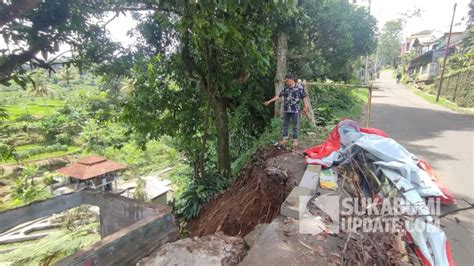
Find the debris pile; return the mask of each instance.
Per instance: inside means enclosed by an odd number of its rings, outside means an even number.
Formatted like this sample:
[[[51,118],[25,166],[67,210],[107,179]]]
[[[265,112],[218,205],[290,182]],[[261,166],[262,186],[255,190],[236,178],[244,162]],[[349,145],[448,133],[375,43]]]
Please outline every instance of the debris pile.
[[[360,264],[367,265],[397,265],[409,263],[415,265],[420,265],[420,261],[412,250],[408,248],[407,244],[403,239],[403,234],[399,232],[388,233],[382,229],[390,228],[391,224],[387,224],[384,215],[394,214],[395,210],[389,210],[385,209],[384,213],[380,213],[381,216],[376,217],[372,228],[375,229],[374,226],[379,220],[379,231],[375,230],[363,231],[364,227],[360,227],[356,229],[352,229],[345,230],[338,235],[345,240],[342,249],[342,255],[345,264],[354,265]],[[342,178],[342,197],[348,196],[353,198],[360,199],[364,197],[364,193],[361,188],[361,179],[370,183],[372,178],[367,175],[370,170],[363,165],[360,171],[355,171],[355,162],[351,162],[350,166],[345,167],[341,166],[337,167],[338,176]],[[367,215],[357,216],[361,219],[372,219]],[[374,208],[381,209],[381,205],[375,203]],[[398,217],[400,222],[405,222],[405,217]],[[349,217],[341,217],[341,219],[349,219]],[[374,183],[370,187],[375,188]],[[394,204],[389,206],[393,208]],[[367,209],[372,206],[366,206]]]
[[[389,235],[385,233],[359,233],[355,232],[347,236],[345,244],[342,253],[344,264],[351,265],[400,265],[404,263],[415,265],[420,264],[419,260],[411,250],[407,251],[406,246],[400,235]]]
[[[289,151],[276,147],[272,147],[256,153],[251,160],[244,168],[231,187],[224,192],[216,196],[203,206],[198,217],[188,223],[189,228],[193,236],[203,236],[212,234],[221,231],[230,236],[243,236],[250,232],[258,224],[271,222],[280,212],[280,208],[281,204],[289,193],[292,173],[282,167],[272,159]]]
[[[344,263],[359,264],[382,264],[421,263],[425,265],[454,265],[448,241],[435,219],[439,212],[439,206],[435,207],[435,203],[453,204],[456,200],[441,183],[427,162],[419,159],[383,132],[377,129],[360,129],[353,120],[343,120],[333,130],[325,143],[305,151],[309,155],[306,159],[307,163],[320,165],[327,168],[338,166],[339,176],[343,177],[341,186],[343,191],[342,200],[344,206],[344,197],[350,198],[345,205],[351,211],[347,217],[341,217],[337,222],[347,235],[343,250]],[[419,259],[412,258],[413,251]]]

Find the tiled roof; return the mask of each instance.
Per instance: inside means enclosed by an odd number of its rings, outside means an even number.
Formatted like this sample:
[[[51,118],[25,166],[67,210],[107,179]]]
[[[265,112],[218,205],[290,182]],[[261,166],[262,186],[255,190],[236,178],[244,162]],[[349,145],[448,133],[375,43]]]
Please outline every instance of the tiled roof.
[[[98,156],[91,155],[83,158],[79,160],[78,159],[78,163],[89,165],[100,162],[105,161],[106,161],[106,158]]]
[[[411,35],[413,36],[422,35],[426,35],[434,33],[433,32],[433,30],[425,30],[418,32],[414,34]]]
[[[98,156],[88,156],[79,160],[75,163],[57,170],[55,171],[64,175],[72,177],[83,180],[87,180],[101,175],[119,170],[125,169],[127,166],[116,162],[110,161],[105,158]]]

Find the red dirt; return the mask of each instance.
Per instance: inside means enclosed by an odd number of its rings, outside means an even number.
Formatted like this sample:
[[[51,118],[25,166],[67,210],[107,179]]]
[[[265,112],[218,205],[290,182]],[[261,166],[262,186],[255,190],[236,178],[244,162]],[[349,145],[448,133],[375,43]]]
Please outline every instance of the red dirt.
[[[193,236],[205,236],[222,230],[226,235],[235,236],[243,236],[252,231],[257,224],[270,222],[279,214],[281,205],[291,190],[292,185],[290,181],[292,174],[290,171],[278,167],[274,160],[268,160],[289,152],[288,150],[271,147],[256,153],[250,162],[244,167],[234,183],[227,191],[216,196],[203,206],[198,217],[191,221],[188,225]]]

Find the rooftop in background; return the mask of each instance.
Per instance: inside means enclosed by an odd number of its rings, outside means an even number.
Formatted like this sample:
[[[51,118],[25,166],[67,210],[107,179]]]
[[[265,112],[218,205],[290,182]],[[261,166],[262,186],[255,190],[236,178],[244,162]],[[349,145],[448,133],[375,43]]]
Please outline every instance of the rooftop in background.
[[[428,35],[432,34],[433,32],[433,30],[424,30],[422,31],[421,31],[411,35],[411,37],[417,36]]]
[[[103,157],[97,156],[93,156],[88,156],[79,160],[75,163],[71,165],[56,170],[58,173],[78,179],[82,180],[86,180],[90,179],[109,173],[124,169],[127,166],[116,162],[110,161]]]
[[[379,31],[387,21],[396,19],[403,18],[408,20],[403,30],[403,37],[411,36],[415,33],[419,33],[427,29],[432,29],[439,32],[448,32],[449,30],[452,14],[454,2],[457,2],[457,6],[453,28],[453,32],[460,31],[464,31],[466,28],[466,20],[468,13],[470,0],[443,1],[423,0],[399,0],[395,1],[381,0],[372,0],[371,14],[377,18]],[[421,16],[408,18],[408,17],[402,13],[412,10],[416,8],[421,9]]]
[[[91,155],[83,158],[77,161],[77,163],[88,165],[90,165],[101,162],[106,161],[106,158],[98,156]]]
[[[144,193],[145,192],[147,200],[153,200],[170,191],[171,189],[171,181],[164,179],[160,178],[156,176],[151,175],[149,176],[140,177],[145,181]],[[118,190],[124,190],[120,195],[127,197],[132,197],[137,185],[136,180],[131,180],[122,182],[117,185]]]

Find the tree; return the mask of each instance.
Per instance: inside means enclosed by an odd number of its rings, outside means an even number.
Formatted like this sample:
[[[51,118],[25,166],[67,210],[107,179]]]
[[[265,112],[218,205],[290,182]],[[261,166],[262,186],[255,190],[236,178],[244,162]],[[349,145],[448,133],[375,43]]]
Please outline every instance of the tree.
[[[78,78],[78,74],[77,70],[73,67],[69,66],[63,66],[60,71],[59,76],[60,79],[68,86],[70,85],[70,81]]]
[[[185,73],[176,74],[180,69],[176,69],[170,73],[171,67],[165,67],[168,65],[172,66],[172,61],[167,61],[158,55],[150,60],[136,65],[134,69],[134,88],[129,97],[122,113],[122,118],[138,136],[138,140],[143,146],[148,139],[158,139],[164,135],[172,136],[178,149],[183,152],[193,169],[193,177],[203,179],[206,175],[205,162],[209,159],[207,155],[209,139],[214,129],[210,123],[211,113],[201,93],[197,93],[195,85],[188,79],[177,79]]]
[[[352,63],[359,57],[373,52],[376,46],[375,36],[376,26],[376,19],[370,15],[366,9],[357,7],[346,2],[333,1],[329,1],[324,4],[319,6],[310,3],[305,7],[309,12],[310,21],[308,26],[309,30],[307,37],[311,44],[306,47],[314,48],[315,52],[309,53],[312,55],[307,62],[320,62],[318,66],[313,64],[314,73],[312,78],[329,78],[336,81],[341,80],[347,81],[352,77],[352,72],[349,68]]]
[[[277,66],[275,81],[281,81],[275,84],[275,92],[278,93],[282,85],[282,80],[287,68],[298,77],[306,79],[323,79],[327,78],[338,81],[342,80],[347,81],[353,76],[349,66],[359,57],[373,52],[376,46],[375,34],[376,28],[376,20],[363,8],[359,8],[345,1],[313,1],[301,2],[297,7],[297,11],[283,12],[283,14],[290,14],[290,18],[280,15],[277,24],[278,40],[276,46]]]
[[[196,4],[178,2],[163,6],[163,10],[156,11],[153,15],[139,18],[143,23],[138,26],[143,41],[139,47],[143,61],[139,62],[134,70],[135,89],[130,98],[124,116],[133,129],[147,136],[159,137],[166,132],[179,139],[186,150],[187,157],[192,159],[196,177],[202,177],[205,170],[204,164],[211,155],[208,151],[213,139],[217,138],[216,147],[217,164],[221,176],[225,177],[229,176],[230,162],[229,117],[236,111],[251,87],[255,96],[263,84],[256,86],[259,80],[271,74],[272,52],[277,55],[275,83],[275,94],[280,89],[286,70],[288,54],[287,44],[296,46],[293,41],[306,38],[307,42],[299,43],[298,48],[306,53],[307,61],[315,62],[313,54],[321,54],[321,50],[339,48],[340,56],[335,52],[326,55],[328,62],[335,62],[327,68],[343,65],[341,73],[345,71],[350,60],[373,49],[375,45],[374,38],[375,21],[364,11],[347,4],[340,15],[336,2],[327,7],[339,17],[330,20],[330,15],[310,31],[305,31],[305,26],[311,25],[311,21],[301,24],[310,17],[303,11],[311,7],[311,3],[301,8],[291,1],[285,4],[275,4],[256,5],[247,0],[240,4],[229,3],[221,4],[204,1]],[[344,20],[343,26],[345,35],[339,36],[348,40],[348,45],[331,45],[318,35],[318,31],[347,16],[351,18]],[[314,10],[315,18],[327,10]],[[358,28],[367,30],[360,33],[350,33]],[[177,49],[166,49],[171,42]],[[320,1],[312,1],[312,4],[321,6]],[[313,49],[303,49],[306,44],[310,45]],[[293,32],[302,32],[299,37]],[[340,62],[332,58],[343,58]],[[292,37],[289,42],[288,35]]]
[[[31,84],[30,88],[30,92],[36,97],[45,97],[49,94],[50,90],[50,88],[48,84],[48,80],[46,75],[43,70],[38,70],[33,72],[30,76]]]
[[[121,82],[120,92],[125,95],[128,95],[133,91],[134,87],[134,81],[130,78],[124,78]]]
[[[379,53],[381,65],[389,65],[394,67],[398,64],[401,49],[401,45],[402,37],[401,35],[403,27],[403,19],[397,19],[386,22],[383,28],[379,41]]]
[[[474,3],[472,0],[469,5],[469,12],[468,14],[469,18],[467,22],[467,26],[464,38],[463,39],[463,47],[464,55],[468,58],[469,58],[468,66],[470,66],[474,64]]]
[[[268,73],[270,69],[271,44],[270,31],[264,24],[267,5],[255,4],[249,1],[221,4],[210,1],[204,1],[197,3],[190,3],[185,1],[172,4],[166,8],[175,12],[157,11],[155,15],[155,22],[164,27],[168,25],[167,31],[172,32],[179,49],[173,53],[155,58],[151,65],[166,64],[166,67],[156,67],[160,70],[174,69],[172,73],[158,73],[154,71],[146,70],[149,74],[161,76],[161,81],[153,85],[163,87],[167,90],[172,90],[170,83],[175,81],[179,88],[187,89],[198,95],[195,101],[204,103],[200,109],[204,113],[201,122],[208,125],[204,130],[203,135],[202,147],[206,147],[207,137],[211,137],[214,130],[216,139],[217,167],[221,176],[227,178],[230,174],[229,113],[234,102],[238,101],[245,92],[246,84],[251,76],[255,78]],[[138,78],[135,84],[136,95],[146,90],[139,87],[151,85],[149,79]],[[152,111],[148,108],[141,111],[137,109],[139,115]],[[157,35],[145,34],[145,36],[152,36],[151,40],[156,40]],[[147,93],[159,88],[146,88]],[[177,102],[173,102],[171,107],[175,110]],[[159,43],[165,42],[167,38],[163,38]],[[141,127],[146,131],[151,131],[146,127]],[[162,112],[156,114],[158,119]],[[177,72],[177,68],[185,70]],[[180,98],[180,102],[187,100]]]
[[[34,67],[42,67],[53,71],[54,60],[47,59],[49,54],[56,52],[59,44],[66,43],[72,45],[76,58],[61,63],[71,63],[81,68],[95,62],[99,63],[95,69],[98,73],[105,74],[107,79],[119,81],[126,77],[134,80],[134,88],[127,102],[122,118],[131,126],[131,130],[141,133],[142,140],[159,137],[166,134],[174,137],[190,159],[196,178],[205,177],[206,173],[217,168],[220,177],[227,178],[230,174],[231,151],[230,123],[242,119],[235,127],[248,128],[254,126],[263,127],[269,116],[260,102],[270,94],[278,92],[289,61],[302,60],[306,72],[314,78],[327,76],[336,79],[348,79],[348,67],[352,59],[371,50],[373,41],[374,22],[367,12],[356,8],[345,1],[279,1],[257,2],[248,0],[242,1],[159,1],[119,1],[60,1],[46,0],[20,8],[15,2],[3,5],[10,10],[15,10],[1,30],[7,43],[18,46],[24,44],[20,50],[8,49],[0,54],[0,81],[11,79],[22,83],[22,66],[28,62]],[[108,38],[104,28],[107,22],[93,23],[93,19],[102,19],[105,13],[111,10],[118,12],[129,10],[147,10],[151,11],[136,15],[141,23],[137,28],[139,41],[134,50],[122,50]],[[269,90],[268,84],[274,76],[274,89]],[[43,59],[36,56],[41,51]]]
[[[145,191],[146,187],[146,180],[143,179],[139,177],[139,178],[136,179],[136,187],[134,192],[133,193],[133,198],[137,200],[144,201],[148,200],[147,199],[147,195]]]
[[[270,17],[274,25],[274,45],[276,59],[276,63],[274,81],[274,94],[279,95],[284,85],[284,78],[288,71],[288,57],[289,51],[288,44],[289,38],[295,35],[298,23],[298,19],[303,18],[301,6],[294,4],[293,5],[283,6],[277,6],[274,8]],[[282,116],[283,112],[283,102],[280,100],[275,103],[275,116],[278,117]]]
[[[9,116],[7,111],[4,107],[0,106],[0,126],[1,124],[4,120],[7,120]]]
[[[38,172],[38,167],[35,165],[25,165],[22,172],[22,176],[16,178],[14,187],[13,185],[12,195],[14,198],[26,204],[36,200],[39,200],[47,198],[50,196],[44,189],[44,187],[40,187],[39,185],[34,183],[34,178]],[[27,181],[30,179],[30,182]]]
[[[106,22],[97,24],[94,20],[101,20],[106,12],[112,10],[119,12],[119,6],[123,9],[129,8],[128,1],[116,1],[112,2],[99,0],[84,1],[80,0],[62,0],[58,1],[52,0],[41,1],[37,0],[20,0],[16,1],[1,1],[0,6],[0,33],[8,48],[0,50],[0,82],[9,85],[8,80],[13,80],[21,85],[26,86],[27,78],[20,75],[26,71],[26,66],[34,68],[39,67],[54,72],[53,65],[58,64],[57,59],[62,55],[51,58],[47,55],[59,52],[60,45],[68,43],[75,52],[76,59],[67,61],[62,60],[59,64],[74,63],[80,66],[84,66],[91,62],[106,62],[114,58],[114,51],[118,50],[119,46],[111,41],[107,36],[104,26]],[[137,2],[135,6],[146,8],[143,4]],[[153,4],[148,4],[148,8],[152,8]]]
[[[1,141],[0,142],[0,158],[2,161],[6,161],[10,159],[12,157],[14,152],[14,148],[10,145]]]

